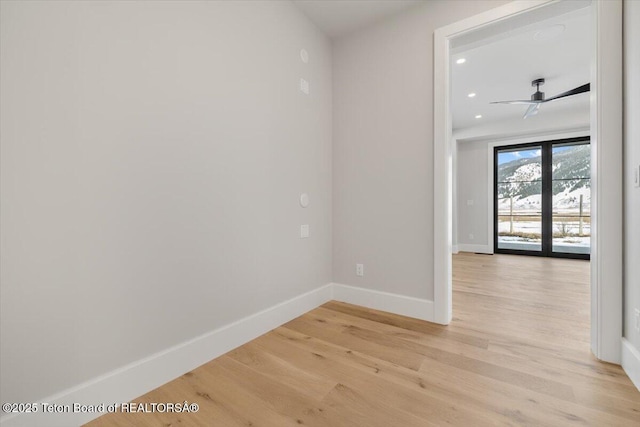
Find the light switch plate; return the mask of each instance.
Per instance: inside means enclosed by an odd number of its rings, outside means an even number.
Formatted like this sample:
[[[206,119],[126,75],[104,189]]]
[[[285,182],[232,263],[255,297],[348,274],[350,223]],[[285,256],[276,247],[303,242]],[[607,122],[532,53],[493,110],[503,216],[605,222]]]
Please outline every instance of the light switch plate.
[[[307,50],[305,49],[301,49],[300,54],[301,61],[306,64],[309,62],[309,54]]]
[[[301,225],[300,228],[300,238],[308,238],[310,234],[310,232],[309,225]]]
[[[640,164],[635,168],[634,173],[634,187],[636,188],[640,188]]]
[[[305,208],[309,206],[309,201],[310,203],[309,196],[307,193],[303,193],[300,195],[299,202],[301,206],[301,207]]]
[[[310,91],[309,86],[309,82],[306,80],[302,78],[300,80],[300,89],[304,94],[308,95]]]

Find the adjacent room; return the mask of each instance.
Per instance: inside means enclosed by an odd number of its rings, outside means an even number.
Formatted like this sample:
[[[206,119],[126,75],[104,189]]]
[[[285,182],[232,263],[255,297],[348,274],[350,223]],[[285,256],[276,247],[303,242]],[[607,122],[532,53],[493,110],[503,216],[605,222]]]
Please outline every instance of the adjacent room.
[[[443,426],[550,425],[638,426],[640,419],[640,122],[640,2],[632,0],[474,0],[54,1],[0,0],[0,376],[1,426]]]
[[[512,29],[479,35],[479,41],[470,35],[458,45],[452,47],[452,106],[455,170],[454,188],[457,193],[455,197],[454,249],[470,252],[573,257],[587,259],[590,253],[591,159],[590,132],[590,66],[593,55],[588,2],[584,7]]]

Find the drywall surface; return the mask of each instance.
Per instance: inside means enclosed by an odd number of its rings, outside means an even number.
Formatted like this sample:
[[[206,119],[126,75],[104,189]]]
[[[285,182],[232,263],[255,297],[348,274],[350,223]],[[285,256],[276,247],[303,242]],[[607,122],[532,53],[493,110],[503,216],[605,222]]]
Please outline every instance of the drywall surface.
[[[425,299],[433,299],[433,33],[435,29],[501,5],[507,1],[429,1],[424,6],[415,8],[386,21],[335,41],[333,47],[333,112],[334,116],[333,151],[333,278],[335,282]],[[364,263],[364,277],[355,276],[356,263]]]
[[[634,173],[640,173],[640,124],[638,120],[640,116],[640,2],[627,0],[623,2],[624,24],[624,163],[624,232],[625,236],[624,249],[624,299],[625,303],[624,312],[624,336],[640,353],[640,334],[635,328],[634,309],[640,309],[640,253],[640,187],[634,186]]]
[[[476,245],[489,245],[488,226],[488,204],[494,189],[489,187],[488,154],[491,149],[487,141],[476,141],[474,142],[457,142],[457,168],[456,172],[457,198],[457,219],[458,237],[457,244]]]
[[[290,2],[29,2],[2,2],[1,19],[1,266],[1,402],[35,401],[331,282],[331,87],[331,43]],[[298,201],[301,192],[310,193],[310,207],[302,210]],[[299,91],[301,76],[311,83],[309,97]],[[310,224],[310,239],[299,239],[300,224]],[[301,62],[300,49],[309,51],[309,64]]]

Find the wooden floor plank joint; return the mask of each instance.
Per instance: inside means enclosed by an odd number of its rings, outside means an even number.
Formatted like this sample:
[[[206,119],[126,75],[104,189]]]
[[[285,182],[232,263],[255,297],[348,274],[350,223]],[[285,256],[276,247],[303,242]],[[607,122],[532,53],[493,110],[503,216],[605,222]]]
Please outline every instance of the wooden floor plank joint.
[[[599,362],[589,352],[589,261],[498,255],[492,257],[462,253],[454,256],[454,321],[446,326],[332,301],[140,397],[136,402],[194,402],[200,405],[198,413],[176,414],[113,413],[100,417],[86,426],[313,426],[363,427],[449,426],[640,426],[640,394],[619,366]]]

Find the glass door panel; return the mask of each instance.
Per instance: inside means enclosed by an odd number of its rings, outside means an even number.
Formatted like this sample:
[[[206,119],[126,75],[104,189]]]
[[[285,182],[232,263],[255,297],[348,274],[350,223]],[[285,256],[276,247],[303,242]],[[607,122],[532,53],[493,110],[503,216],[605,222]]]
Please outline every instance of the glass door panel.
[[[531,143],[494,148],[494,250],[498,253],[504,253],[589,259],[590,253],[591,218],[590,140],[587,137]]]
[[[552,150],[552,193],[552,220],[553,226],[552,251],[556,253],[583,254],[590,254],[591,216],[590,147],[588,143],[579,144],[554,144]]]
[[[496,205],[497,249],[540,252],[542,248],[542,169],[541,146],[536,146],[518,149],[502,149],[496,153]]]

